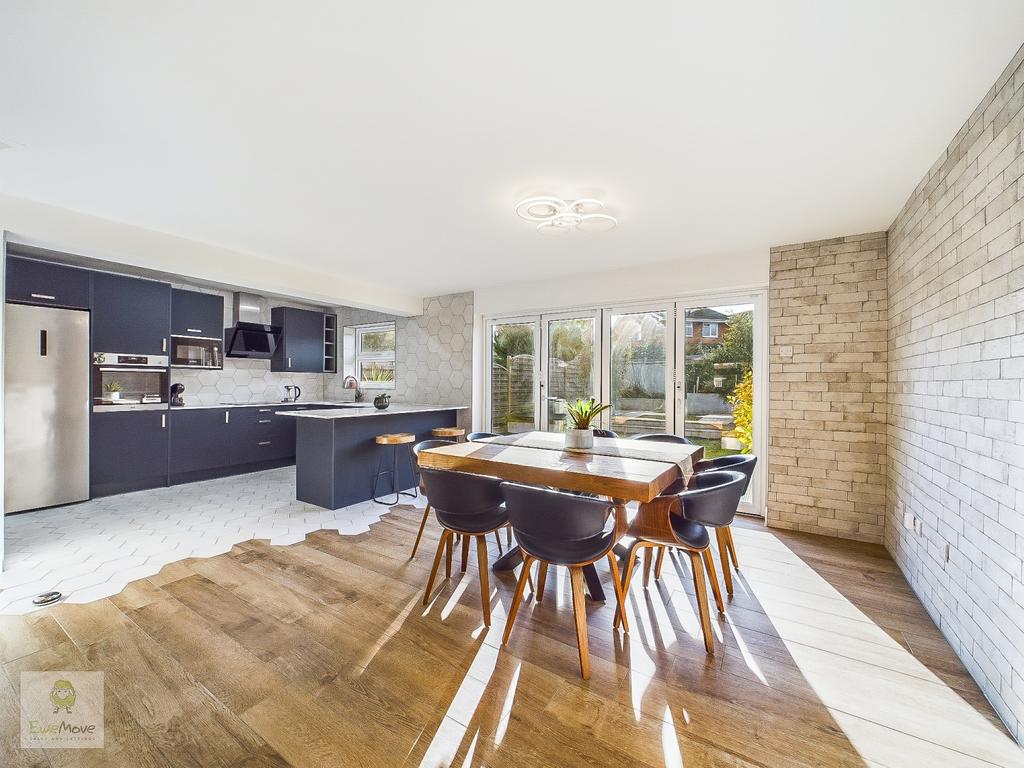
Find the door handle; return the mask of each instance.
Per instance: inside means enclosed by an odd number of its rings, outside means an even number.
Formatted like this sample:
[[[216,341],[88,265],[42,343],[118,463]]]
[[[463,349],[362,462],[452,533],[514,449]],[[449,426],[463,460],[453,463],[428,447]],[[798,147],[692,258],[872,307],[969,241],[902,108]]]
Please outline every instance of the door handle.
[[[56,296],[52,295],[36,293],[31,293],[30,296],[36,299],[55,300]]]
[[[292,366],[292,358],[290,357],[288,357],[288,368],[290,369]]]
[[[167,418],[166,414],[162,414],[161,417],[161,428],[166,428],[166,420]]]
[[[270,445],[271,443],[271,441],[260,441],[262,442],[258,442],[258,446],[263,446]]]
[[[199,334],[202,333],[202,329],[188,328],[187,327],[186,332]]]
[[[257,422],[263,424],[272,423],[272,419],[261,419]]]
[[[167,339],[165,336],[162,340],[162,351],[166,352],[167,350]]]
[[[43,329],[40,332],[40,356],[47,356],[47,338],[48,334],[47,330]]]
[[[224,417],[225,424],[229,424],[230,411],[225,410]]]

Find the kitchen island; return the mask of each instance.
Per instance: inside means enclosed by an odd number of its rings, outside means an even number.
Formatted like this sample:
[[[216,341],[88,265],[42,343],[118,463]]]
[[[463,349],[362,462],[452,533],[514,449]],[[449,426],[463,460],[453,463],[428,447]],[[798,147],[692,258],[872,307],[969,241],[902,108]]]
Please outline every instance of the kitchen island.
[[[328,509],[336,509],[373,498],[373,483],[382,455],[389,470],[391,466],[391,446],[376,445],[375,438],[380,434],[405,432],[415,434],[417,441],[431,438],[432,428],[456,426],[458,412],[467,406],[394,404],[383,411],[373,408],[315,409],[296,411],[280,411],[276,415],[296,418],[296,498]],[[416,481],[408,446],[398,446],[398,485],[401,490],[415,488]],[[384,496],[391,490],[390,478],[382,476],[379,491]]]

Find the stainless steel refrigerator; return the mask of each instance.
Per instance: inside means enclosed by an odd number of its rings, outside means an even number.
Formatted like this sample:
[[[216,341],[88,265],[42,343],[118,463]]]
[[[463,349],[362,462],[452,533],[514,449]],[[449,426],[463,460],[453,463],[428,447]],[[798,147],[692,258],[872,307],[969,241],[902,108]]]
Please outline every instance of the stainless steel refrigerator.
[[[89,426],[90,402],[89,313],[85,311],[6,304],[4,318],[5,353],[4,374],[5,513],[9,513],[84,500],[89,497]]]

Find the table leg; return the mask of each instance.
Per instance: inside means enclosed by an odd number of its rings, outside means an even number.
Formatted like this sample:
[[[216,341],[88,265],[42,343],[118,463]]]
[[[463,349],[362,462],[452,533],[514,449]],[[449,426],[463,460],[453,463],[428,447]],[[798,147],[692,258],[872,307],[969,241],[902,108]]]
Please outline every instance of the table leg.
[[[511,547],[501,556],[494,561],[492,565],[492,570],[496,572],[509,571],[517,567],[522,561],[522,554],[519,545]]]
[[[606,598],[596,567],[592,564],[583,567],[583,575],[587,586],[587,590],[592,600],[604,602]],[[492,570],[496,572],[512,570],[522,563],[522,553],[519,545],[514,545],[507,552],[492,563]]]

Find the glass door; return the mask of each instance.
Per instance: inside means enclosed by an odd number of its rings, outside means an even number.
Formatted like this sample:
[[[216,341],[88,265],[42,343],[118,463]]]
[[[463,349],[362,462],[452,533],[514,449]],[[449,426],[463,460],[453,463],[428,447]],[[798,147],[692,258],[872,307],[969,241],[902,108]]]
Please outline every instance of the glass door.
[[[674,327],[671,305],[647,307],[605,309],[605,381],[603,389],[610,404],[606,424],[621,437],[631,437],[642,433],[673,432],[675,415],[670,398],[672,393]]]
[[[540,347],[540,322],[538,317],[527,317],[489,322],[490,364],[487,371],[488,393],[489,427],[491,431],[503,434],[531,431],[538,429],[540,411],[538,405],[540,386],[538,351]]]
[[[600,398],[600,333],[599,312],[581,312],[542,316],[542,348],[544,352],[541,367],[542,406],[541,411],[541,430],[563,433],[567,427],[566,403],[577,399]]]
[[[678,331],[676,391],[677,433],[704,447],[704,457],[708,459],[740,453],[758,453],[755,406],[760,410],[762,403],[755,401],[756,349],[759,345],[755,331],[757,313],[754,296],[707,301],[698,307],[693,301],[677,304]],[[752,512],[756,483],[752,482],[743,500],[741,511]]]

